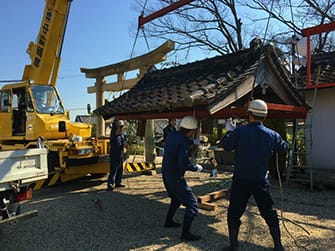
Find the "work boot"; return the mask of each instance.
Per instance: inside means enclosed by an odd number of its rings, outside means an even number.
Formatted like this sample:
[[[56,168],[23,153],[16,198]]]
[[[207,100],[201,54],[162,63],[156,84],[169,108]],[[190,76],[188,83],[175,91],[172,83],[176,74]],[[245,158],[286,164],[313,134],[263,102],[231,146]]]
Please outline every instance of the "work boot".
[[[113,185],[108,185],[106,191],[113,191],[114,187]]]
[[[174,206],[175,205],[170,204],[170,205],[166,218],[164,226],[166,228],[176,228],[181,226],[181,224],[179,223],[174,222],[173,219],[174,216],[176,211],[179,208]]]
[[[3,208],[5,209],[1,209],[2,216],[2,220],[7,219],[10,217],[9,210],[8,212],[7,208]]]
[[[274,244],[274,249],[272,250],[277,251],[284,251],[284,247],[282,245],[281,241],[281,237],[279,225],[271,227],[270,228],[270,233],[272,237]]]
[[[167,228],[177,228],[181,226],[181,224],[173,221],[168,221],[170,222],[165,222],[164,227]]]
[[[229,227],[228,225],[229,237],[230,244],[229,249],[231,251],[237,251],[238,249],[238,235],[241,222],[239,221],[237,225],[232,227],[233,226]]]
[[[238,247],[226,246],[228,247],[225,247],[221,250],[224,251],[238,251]]]
[[[235,228],[229,228],[229,237],[230,245],[229,250],[232,251],[237,251],[238,249],[238,239],[239,227]]]
[[[186,217],[186,216],[184,217],[183,228],[182,233],[180,239],[183,241],[196,241],[201,239],[201,236],[195,235],[190,232],[190,230],[193,220],[194,217]]]

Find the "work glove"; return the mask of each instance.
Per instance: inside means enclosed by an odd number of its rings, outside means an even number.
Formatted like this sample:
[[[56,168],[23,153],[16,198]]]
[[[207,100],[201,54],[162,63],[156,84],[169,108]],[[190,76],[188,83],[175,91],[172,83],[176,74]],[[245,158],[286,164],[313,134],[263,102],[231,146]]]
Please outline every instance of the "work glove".
[[[200,164],[196,164],[197,170],[195,171],[200,172],[204,169],[203,168]]]
[[[192,142],[194,145],[200,145],[200,139],[193,139]]]
[[[232,118],[228,118],[227,120],[226,118],[225,127],[227,132],[230,131],[234,130],[236,128],[236,124],[235,120],[234,122]]]

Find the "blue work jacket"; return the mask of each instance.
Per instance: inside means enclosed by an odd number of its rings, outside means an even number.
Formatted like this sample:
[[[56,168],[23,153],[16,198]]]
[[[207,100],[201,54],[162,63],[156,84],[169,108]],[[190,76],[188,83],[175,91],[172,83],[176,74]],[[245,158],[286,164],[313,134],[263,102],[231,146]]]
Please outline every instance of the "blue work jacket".
[[[230,151],[235,150],[234,173],[234,178],[246,180],[253,180],[258,181],[265,180],[267,176],[268,162],[271,156],[275,153],[284,153],[287,148],[287,144],[278,133],[264,126],[263,123],[254,122],[247,125],[238,127],[232,131],[228,132],[222,139],[222,147],[226,150]]]
[[[192,171],[196,171],[197,167],[190,160],[190,150],[189,146],[190,142],[186,135],[180,131],[170,132],[167,137],[165,143],[163,160],[162,165],[162,173],[164,181],[171,182],[178,181],[183,178],[185,173],[187,170]]]
[[[111,135],[110,138],[110,158],[117,161],[121,159],[123,159],[123,150],[125,146],[127,143],[127,139],[125,135],[126,134],[121,133],[120,135]]]
[[[176,129],[172,124],[171,126],[170,124],[166,126],[163,130],[163,140],[165,141],[167,137],[167,135],[171,132],[177,131],[176,130]]]

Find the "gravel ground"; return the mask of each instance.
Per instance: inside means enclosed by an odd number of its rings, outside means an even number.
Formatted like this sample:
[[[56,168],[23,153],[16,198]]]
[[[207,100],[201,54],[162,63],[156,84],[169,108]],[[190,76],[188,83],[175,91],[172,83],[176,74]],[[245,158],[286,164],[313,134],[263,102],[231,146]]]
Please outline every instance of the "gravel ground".
[[[53,187],[42,189],[34,192],[32,200],[22,205],[22,210],[26,211],[35,209],[39,210],[39,215],[29,220],[15,224],[0,226],[0,250],[30,251],[35,250],[219,250],[228,245],[226,218],[228,203],[227,197],[214,202],[217,206],[216,211],[207,211],[201,209],[192,226],[192,232],[202,235],[202,240],[195,242],[180,242],[179,238],[181,229],[166,229],[162,227],[169,201],[158,169],[156,175],[129,175],[124,177],[124,183],[126,187],[109,192],[105,191],[106,177],[95,179],[86,178]],[[286,250],[335,250],[335,194],[333,190],[327,190],[311,192],[305,187],[289,187],[285,186],[282,201],[279,187],[274,185],[272,189],[275,200],[279,208],[283,201],[285,225],[281,225],[283,240]],[[257,209],[252,198],[242,220],[242,224],[240,232],[240,250],[271,250],[272,242],[266,226]],[[231,174],[220,172],[216,178],[209,177],[209,173],[192,173],[188,172],[186,177],[194,192],[198,196],[229,187]],[[179,209],[175,220],[181,222],[183,217],[183,210]],[[311,235],[306,235],[305,229]]]

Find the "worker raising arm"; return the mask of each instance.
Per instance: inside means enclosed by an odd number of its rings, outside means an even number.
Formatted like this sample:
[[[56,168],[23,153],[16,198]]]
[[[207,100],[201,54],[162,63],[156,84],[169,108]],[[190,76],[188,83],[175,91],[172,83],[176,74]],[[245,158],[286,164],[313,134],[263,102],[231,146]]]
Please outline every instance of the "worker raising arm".
[[[263,100],[257,99],[250,102],[248,109],[248,114],[249,124],[230,131],[223,137],[222,142],[223,148],[228,151],[235,150],[235,158],[233,178],[233,182],[231,188],[230,204],[228,210],[228,224],[230,244],[230,250],[237,250],[239,228],[241,223],[240,219],[246,208],[249,197],[253,195],[262,216],[269,227],[274,243],[274,250],[279,251],[284,249],[281,244],[279,223],[277,213],[273,208],[273,201],[269,189],[267,174],[269,158],[276,153],[283,153],[287,148],[287,144],[278,133],[262,125],[268,113],[267,105]]]

